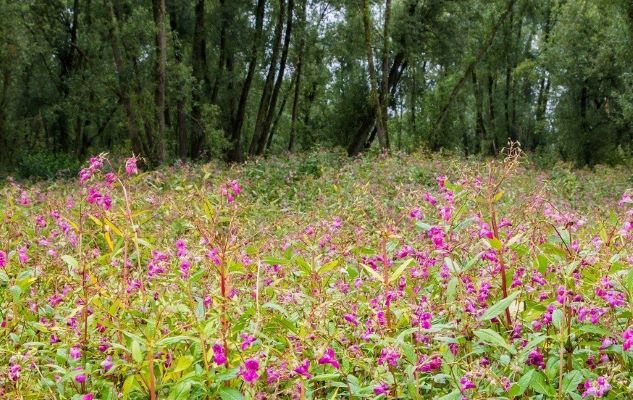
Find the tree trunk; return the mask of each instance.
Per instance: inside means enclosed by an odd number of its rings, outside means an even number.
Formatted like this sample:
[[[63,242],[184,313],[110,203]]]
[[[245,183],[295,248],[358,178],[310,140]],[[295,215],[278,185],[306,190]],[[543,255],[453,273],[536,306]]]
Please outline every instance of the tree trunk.
[[[479,151],[482,155],[485,151],[485,143],[487,135],[484,123],[483,116],[482,96],[480,87],[477,78],[476,69],[473,69],[471,76],[472,77],[473,91],[474,96],[475,100],[476,112],[476,129],[477,135],[479,139]]]
[[[382,125],[384,132],[385,142],[385,146],[388,150],[390,147],[388,124],[388,107],[390,100],[390,95],[388,79],[389,73],[389,27],[391,16],[391,0],[385,0],[383,35],[382,70],[382,86],[380,94],[383,97],[380,99],[382,121]]]
[[[257,64],[257,55],[262,35],[265,6],[266,0],[258,0],[255,15],[256,22],[255,27],[255,33],[252,46],[247,75],[243,84],[236,113],[232,120],[230,136],[231,145],[227,153],[227,160],[235,162],[242,161],[243,157],[241,147],[241,132],[245,115],[246,104]]]
[[[128,83],[124,81],[124,73],[123,57],[118,42],[118,23],[114,12],[114,8],[111,2],[104,1],[109,11],[110,17],[110,25],[108,30],[113,57],[118,78],[119,88],[118,86],[117,94],[127,116],[128,128],[133,151],[135,155],[146,157],[150,156],[146,146],[143,143],[140,136],[138,118],[129,91],[129,87]]]
[[[384,125],[383,108],[380,102],[378,91],[378,87],[371,39],[371,31],[372,27],[371,16],[369,5],[369,0],[363,0],[363,15],[364,35],[366,55],[368,64],[368,72],[370,84],[370,93],[376,118],[377,133],[381,149],[387,149],[387,143],[385,127]]]
[[[207,66],[205,30],[205,0],[197,0],[195,7],[195,23],[192,44],[192,74],[195,80],[192,92],[192,106],[191,117],[193,121],[193,126],[191,134],[191,146],[189,152],[190,157],[194,159],[200,157],[203,152],[206,137],[204,125],[202,119],[202,94],[207,92],[209,88],[209,78],[207,72]]]
[[[156,82],[155,99],[156,117],[158,125],[156,134],[154,138],[155,143],[152,143],[155,163],[161,164],[165,158],[165,150],[164,146],[166,125],[165,117],[166,75],[166,62],[167,56],[166,43],[165,20],[166,11],[165,4],[165,0],[153,0],[153,6],[154,22],[157,30],[156,35],[156,57],[155,76]]]
[[[288,150],[292,152],[295,148],[296,138],[296,125],[298,114],[301,89],[301,83],[305,42],[305,37],[306,31],[305,27],[306,23],[306,9],[307,5],[305,0],[304,0],[302,5],[299,6],[299,27],[300,31],[299,35],[300,39],[296,64],[295,69],[295,75],[294,79],[295,83],[292,110],[290,132],[289,137]]]
[[[275,27],[273,43],[271,57],[265,82],[259,104],[254,131],[249,148],[249,155],[253,155],[257,154],[258,147],[262,137],[265,133],[265,122],[269,113],[273,89],[279,56],[282,45],[282,38],[286,6],[285,0],[279,0],[279,10],[277,23]]]
[[[176,107],[177,127],[176,125],[178,148],[178,155],[181,160],[185,160],[189,153],[189,145],[185,109],[186,99],[184,91],[180,91],[177,95]],[[182,35],[182,30],[179,21],[178,15],[173,8],[169,20],[170,20],[171,30],[179,35]],[[180,41],[174,39],[173,44],[175,62],[179,66],[183,65],[182,47]]]

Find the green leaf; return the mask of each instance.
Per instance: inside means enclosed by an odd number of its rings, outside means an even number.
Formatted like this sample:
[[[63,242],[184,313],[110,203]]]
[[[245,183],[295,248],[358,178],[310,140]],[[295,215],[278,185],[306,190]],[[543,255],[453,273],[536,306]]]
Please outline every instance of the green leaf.
[[[172,372],[179,372],[183,371],[187,369],[192,365],[193,361],[193,357],[189,355],[185,355],[178,358],[175,364],[174,371]]]
[[[436,400],[457,400],[461,398],[461,392],[458,390],[456,389],[451,392],[450,393],[439,398]]]
[[[577,370],[574,370],[569,372],[564,376],[563,381],[562,387],[563,389],[563,393],[568,394],[572,392],[576,391],[577,387],[583,380],[583,376],[581,372]]]
[[[73,269],[78,269],[79,265],[78,262],[73,256],[69,255],[64,255],[60,257],[62,258],[62,260],[66,262],[67,265]]]
[[[491,238],[493,239],[488,239],[488,243],[490,247],[497,250],[501,250],[502,249],[502,245],[501,241],[497,238]]]
[[[140,363],[143,361],[143,355],[140,344],[136,341],[134,341],[136,340],[132,341],[131,349],[132,357],[133,358],[135,362]]]
[[[245,400],[245,398],[237,389],[224,387],[219,390],[219,394],[221,399],[224,400]]]
[[[477,337],[485,343],[491,345],[498,347],[502,347],[508,350],[512,353],[515,353],[515,349],[508,345],[508,344],[503,337],[496,332],[490,329],[481,329],[473,332]]]
[[[517,384],[513,385],[511,389],[508,393],[509,397],[514,397],[522,395],[528,388],[530,384],[535,373],[535,369],[531,369],[523,375],[519,380]]]
[[[547,382],[545,375],[539,372],[535,374],[530,383],[530,388],[532,388],[535,392],[543,394],[550,397],[555,397],[556,393],[555,389],[550,385]]]
[[[519,294],[518,291],[511,294],[507,297],[501,300],[486,310],[486,311],[480,318],[481,321],[489,320],[497,316],[506,310]]]
[[[339,260],[337,259],[335,260],[333,260],[321,266],[318,271],[319,274],[324,274],[331,271],[332,270],[339,264]]]
[[[364,264],[362,264],[363,268],[378,281],[382,281],[383,279],[383,277],[377,272],[370,267]]]
[[[414,261],[414,259],[410,258],[409,258],[400,265],[393,273],[389,278],[389,283],[392,283],[399,279],[399,278],[404,272]]]

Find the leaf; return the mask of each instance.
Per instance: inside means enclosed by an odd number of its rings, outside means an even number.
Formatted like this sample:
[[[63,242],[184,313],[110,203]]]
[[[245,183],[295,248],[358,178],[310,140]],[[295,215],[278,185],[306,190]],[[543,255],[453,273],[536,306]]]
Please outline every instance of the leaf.
[[[104,237],[110,251],[113,251],[114,249],[114,245],[109,232],[105,232],[104,235]]]
[[[530,387],[536,392],[544,394],[550,397],[555,397],[556,393],[555,389],[547,383],[546,378],[544,374],[539,372],[535,374],[530,383]]]
[[[522,395],[526,391],[530,384],[534,375],[535,371],[534,369],[531,369],[523,375],[519,380],[517,384],[513,385],[511,389],[508,393],[509,397],[514,397]]]
[[[175,364],[175,367],[173,372],[179,372],[183,371],[187,369],[192,365],[193,361],[193,357],[189,355],[187,355],[179,357]]]
[[[562,386],[564,394],[568,394],[572,392],[576,391],[577,387],[583,380],[583,376],[581,372],[577,370],[574,370],[569,372],[564,376]]]
[[[497,238],[491,238],[493,239],[488,239],[487,242],[491,248],[498,250],[500,250],[502,249],[502,245],[501,241]]]
[[[377,272],[368,266],[364,264],[361,264],[365,270],[373,276],[376,280],[381,281],[383,280],[383,277]]]
[[[139,342],[135,340],[133,342],[132,340],[131,350],[132,356],[135,362],[140,363],[143,361],[143,356],[142,351]]]
[[[319,274],[324,274],[331,271],[332,270],[339,264],[339,260],[337,259],[335,260],[333,260],[321,266],[318,271]]]
[[[106,224],[114,233],[120,237],[123,237],[123,234],[121,230],[112,222],[108,219],[104,217],[104,220]]]
[[[65,255],[61,256],[62,259],[67,265],[73,269],[78,269],[79,265],[78,261],[73,256],[69,255]]]
[[[436,400],[459,400],[461,397],[461,393],[459,390],[455,389],[450,393],[439,398]]]
[[[501,190],[503,191],[498,192],[494,197],[494,202],[498,202],[503,196],[505,192],[505,191]]]
[[[485,343],[488,344],[499,347],[503,347],[513,353],[515,353],[515,349],[508,345],[504,338],[494,331],[490,329],[481,329],[473,332],[477,337]]]
[[[497,316],[506,310],[519,294],[519,292],[517,291],[502,299],[486,310],[486,311],[480,318],[481,321],[489,320]]]
[[[414,261],[414,259],[410,258],[409,258],[400,265],[393,273],[389,278],[389,283],[392,283],[399,279],[399,278],[404,272]]]
[[[122,390],[124,396],[130,395],[129,394],[136,385],[136,380],[135,375],[129,375],[126,379],[123,385]]]
[[[448,283],[446,291],[447,301],[451,302],[455,300],[458,282],[458,278],[457,277],[453,277]]]
[[[225,400],[245,400],[245,398],[237,389],[224,387],[219,390],[220,399]]]

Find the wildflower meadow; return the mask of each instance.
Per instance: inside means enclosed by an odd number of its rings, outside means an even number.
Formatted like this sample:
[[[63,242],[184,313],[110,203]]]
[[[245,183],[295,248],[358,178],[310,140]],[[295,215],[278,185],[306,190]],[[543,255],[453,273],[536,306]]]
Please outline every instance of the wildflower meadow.
[[[630,171],[622,166],[575,170],[564,164],[540,171],[512,145],[503,159],[488,162],[421,153],[365,156],[352,161],[339,154],[323,152],[253,161],[228,167],[217,163],[194,165],[178,164],[145,173],[136,158],[112,159],[106,154],[93,156],[76,178],[31,184],[9,180],[0,189],[0,397],[4,399],[223,399],[511,399],[625,399],[633,397],[633,197]]]

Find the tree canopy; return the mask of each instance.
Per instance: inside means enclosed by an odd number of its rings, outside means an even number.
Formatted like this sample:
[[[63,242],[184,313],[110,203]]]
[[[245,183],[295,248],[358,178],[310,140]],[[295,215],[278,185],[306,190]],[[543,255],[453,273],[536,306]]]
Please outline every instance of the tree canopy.
[[[525,150],[582,164],[617,163],[630,155],[633,130],[633,0],[494,0],[490,1],[400,0],[85,0],[18,1],[0,0],[0,164],[7,170],[40,154],[66,160],[80,160],[98,151],[131,151],[143,157],[150,166],[179,158],[193,160],[215,158],[238,161],[272,152],[295,151],[320,146],[341,146],[354,156],[371,147],[410,150],[423,146],[431,150],[448,149],[468,154],[496,155],[509,138],[521,142]]]

